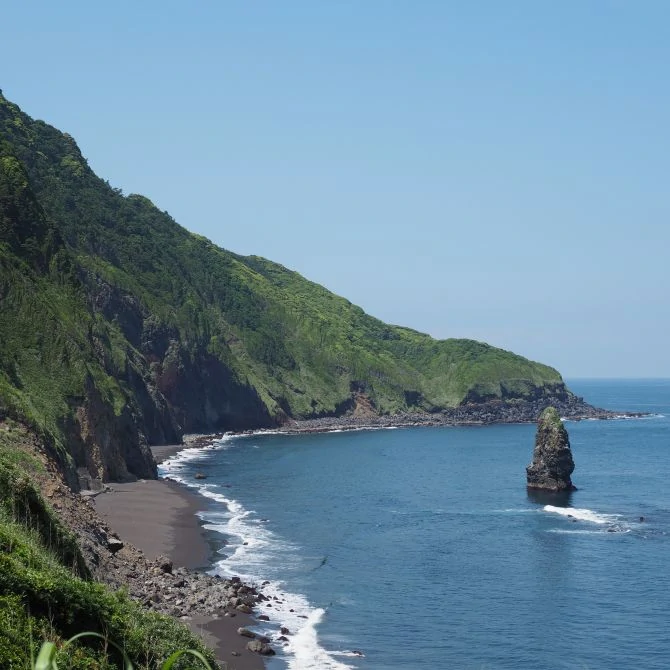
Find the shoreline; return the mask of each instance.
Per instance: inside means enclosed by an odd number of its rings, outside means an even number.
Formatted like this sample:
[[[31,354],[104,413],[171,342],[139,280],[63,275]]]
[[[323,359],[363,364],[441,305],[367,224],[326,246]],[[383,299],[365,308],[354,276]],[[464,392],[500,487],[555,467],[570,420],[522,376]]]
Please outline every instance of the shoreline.
[[[120,483],[110,483],[108,491],[96,497],[94,503],[97,512],[122,540],[140,550],[151,564],[163,565],[166,557],[170,562],[169,570],[154,568],[141,578],[152,576],[157,590],[153,595],[147,594],[147,602],[153,600],[151,607],[161,611],[160,606],[169,599],[190,609],[187,614],[170,607],[162,610],[185,624],[214,652],[219,663],[229,670],[264,670],[265,666],[262,656],[246,648],[251,638],[239,634],[237,629],[255,627],[258,623],[250,611],[262,597],[254,589],[234,580],[225,580],[205,574],[204,570],[212,567],[214,552],[197,513],[205,507],[204,499],[185,485],[166,479]],[[188,447],[184,444],[157,448],[159,460],[164,460]],[[239,604],[233,605],[238,595],[242,595]],[[205,602],[204,592],[211,600]]]
[[[197,513],[207,508],[206,498],[186,484],[172,479],[168,476],[154,480],[110,484],[108,491],[92,501],[98,512],[121,537],[144,553],[148,561],[159,565],[166,555],[175,566],[175,574],[187,577],[201,576],[198,587],[208,591],[223,584],[224,580],[203,573],[215,563],[216,551]],[[316,419],[292,421],[274,429],[206,434],[185,435],[182,444],[151,447],[153,458],[160,464],[189,449],[206,447],[224,436],[241,436],[267,433],[284,434],[300,434],[419,427],[483,426],[504,423],[535,423],[535,418],[529,415],[537,409],[528,403],[490,403],[485,406],[461,407],[449,412],[376,416],[323,417]],[[190,627],[215,654],[218,662],[230,670],[265,670],[264,657],[246,648],[250,638],[239,634],[238,629],[258,626],[259,621],[253,617],[253,607],[258,615],[265,612],[257,607],[266,598],[251,587],[253,594],[238,612],[236,598],[226,601],[227,590],[215,608],[193,606],[186,617],[178,611],[167,612]],[[582,402],[559,408],[571,420],[632,418],[643,415],[596,409]],[[246,592],[247,586],[238,581],[231,586],[244,589],[234,597]],[[269,643],[268,638],[261,638],[260,643]]]
[[[535,424],[540,413],[546,407],[546,403],[521,403],[506,401],[497,401],[479,405],[467,405],[435,413],[402,413],[390,415],[330,416],[307,419],[291,419],[281,425],[265,428],[183,435],[183,444],[178,447],[152,447],[161,457],[159,463],[182,450],[209,446],[212,442],[225,436],[243,436],[269,434],[285,434],[290,435],[369,430],[396,429],[418,427],[478,427],[508,424],[512,425]],[[642,418],[651,415],[643,412],[613,411],[594,407],[580,401],[567,403],[554,403],[562,418],[568,421],[601,420],[616,420]],[[166,450],[166,457],[161,450]]]

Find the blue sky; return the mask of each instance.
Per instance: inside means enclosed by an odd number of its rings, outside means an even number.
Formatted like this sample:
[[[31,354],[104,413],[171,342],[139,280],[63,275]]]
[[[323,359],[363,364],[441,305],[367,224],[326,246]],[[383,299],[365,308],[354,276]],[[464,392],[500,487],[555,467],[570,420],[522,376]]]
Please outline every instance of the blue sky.
[[[3,8],[3,60],[0,89],[27,112],[73,135],[96,172],[126,193],[143,193],[184,226],[235,252],[266,256],[341,294],[377,317],[443,337],[472,337],[555,366],[567,377],[670,376],[668,294],[670,120],[670,4],[650,1],[483,2],[338,0],[226,2],[24,2]]]

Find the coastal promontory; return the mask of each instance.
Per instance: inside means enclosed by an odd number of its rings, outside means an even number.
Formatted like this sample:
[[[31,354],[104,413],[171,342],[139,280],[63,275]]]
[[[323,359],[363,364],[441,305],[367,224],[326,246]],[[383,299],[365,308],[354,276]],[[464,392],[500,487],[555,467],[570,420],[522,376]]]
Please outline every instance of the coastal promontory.
[[[547,407],[540,416],[538,422],[532,461],[526,469],[527,475],[527,487],[533,489],[540,489],[555,492],[575,490],[570,477],[575,468],[568,434],[557,410],[553,407]]]
[[[582,417],[596,411],[569,391],[556,369],[482,342],[453,338],[439,340],[411,329],[384,323],[343,298],[270,260],[232,253],[186,230],[142,195],[126,195],[95,175],[72,137],[28,116],[0,94],[0,415],[24,420],[47,437],[70,483],[80,474],[107,481],[157,477],[149,445],[180,443],[183,434],[284,427],[299,422],[390,422],[397,425],[535,421],[545,406],[557,406],[563,416]]]

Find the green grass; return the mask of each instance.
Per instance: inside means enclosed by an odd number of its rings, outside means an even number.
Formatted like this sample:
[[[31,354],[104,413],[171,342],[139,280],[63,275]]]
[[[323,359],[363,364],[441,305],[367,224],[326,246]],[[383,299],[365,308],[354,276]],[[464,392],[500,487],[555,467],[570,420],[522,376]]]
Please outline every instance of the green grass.
[[[120,656],[120,663],[125,670],[134,670],[134,665],[122,648],[98,633],[88,631],[74,636],[65,642],[60,651],[62,655],[66,648],[80,640],[87,638],[93,638],[102,641],[105,645],[110,646]],[[58,661],[59,651],[55,643],[44,642],[32,666],[33,670],[59,670]],[[160,670],[170,670],[181,661],[186,661],[189,655],[198,661],[198,666],[207,670],[213,670],[206,659],[198,650],[187,649],[176,651],[160,665]]]
[[[36,657],[38,641],[47,641],[60,668],[117,668],[121,657],[108,640],[113,640],[136,668],[158,668],[179,649],[193,649],[214,666],[214,656],[187,629],[172,618],[145,611],[122,592],[113,592],[103,585],[92,581],[74,536],[64,528],[19,465],[25,462],[23,457],[11,454],[11,440],[6,435],[0,453],[0,667],[10,669],[29,668]],[[70,644],[65,641],[84,630],[90,631],[102,637],[83,636]],[[176,660],[174,667],[190,667],[185,657]]]
[[[142,438],[151,441],[159,412],[187,432],[266,426],[288,417],[303,418],[337,414],[352,397],[352,387],[365,392],[378,412],[438,411],[470,400],[528,396],[539,389],[550,394],[563,383],[556,370],[482,343],[459,339],[438,341],[413,330],[385,324],[349,302],[274,262],[255,256],[244,257],[219,248],[201,236],[189,233],[142,195],[124,196],[92,172],[72,139],[42,122],[33,120],[0,95],[0,228],[4,245],[0,243],[0,402],[62,443],[78,409],[96,392],[116,418],[127,410]]]

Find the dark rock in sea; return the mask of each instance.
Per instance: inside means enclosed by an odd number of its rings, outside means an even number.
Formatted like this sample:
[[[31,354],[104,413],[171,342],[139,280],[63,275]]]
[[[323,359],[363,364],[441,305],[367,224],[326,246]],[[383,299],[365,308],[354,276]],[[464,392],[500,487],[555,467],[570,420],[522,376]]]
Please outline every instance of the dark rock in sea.
[[[574,470],[574,464],[568,434],[556,409],[548,406],[539,417],[532,462],[527,468],[527,488],[540,489],[556,492],[575,490],[570,476]]]
[[[269,621],[270,619],[271,618],[267,615],[261,614],[262,615],[258,615],[257,618],[260,621]]]
[[[203,473],[199,472],[194,475],[194,478],[200,480],[205,479],[208,477]]]

